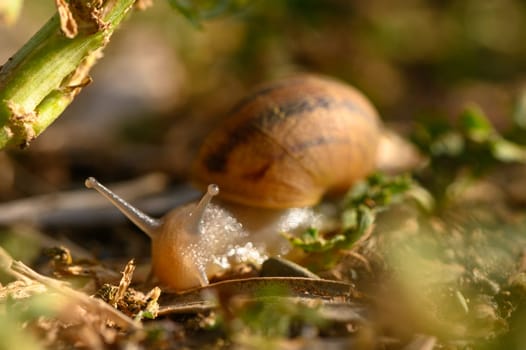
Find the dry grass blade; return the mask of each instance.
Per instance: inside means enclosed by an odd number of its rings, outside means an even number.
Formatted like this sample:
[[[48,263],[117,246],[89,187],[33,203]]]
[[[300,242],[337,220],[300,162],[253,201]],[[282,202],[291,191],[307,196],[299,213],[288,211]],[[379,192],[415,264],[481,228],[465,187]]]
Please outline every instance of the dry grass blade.
[[[6,298],[21,299],[26,298],[31,295],[40,294],[46,292],[46,288],[42,284],[34,282],[34,281],[24,275],[10,269],[10,267],[13,261],[12,257],[0,246],[0,270],[1,270],[18,280],[3,286],[0,283],[0,301],[4,301]]]
[[[133,275],[135,269],[134,258],[127,263],[122,274],[123,274],[119,284],[118,289],[114,296],[110,302],[111,305],[116,308],[119,301],[123,298],[126,291],[131,283]]]
[[[11,267],[13,260],[11,256],[0,246],[0,269],[4,271],[10,275],[18,280],[20,280],[28,284],[31,283],[32,280],[24,275],[12,270],[10,267]]]
[[[65,283],[39,274],[21,262],[17,261],[13,261],[10,268],[15,272],[41,283],[47,287],[56,291],[57,292],[66,296],[80,304],[86,309],[105,316],[109,320],[110,320],[123,329],[137,330],[142,328],[141,324],[133,321],[132,319],[102,301],[98,299],[92,298],[83,293],[74,290],[68,287]]]

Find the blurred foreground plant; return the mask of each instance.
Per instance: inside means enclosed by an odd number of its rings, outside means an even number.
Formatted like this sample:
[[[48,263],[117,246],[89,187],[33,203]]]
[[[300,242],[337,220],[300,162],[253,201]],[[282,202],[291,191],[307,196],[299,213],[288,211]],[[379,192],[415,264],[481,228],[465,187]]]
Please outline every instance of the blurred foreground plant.
[[[523,265],[525,238],[524,234],[525,222],[521,221],[495,224],[494,220],[462,215],[462,219],[450,216],[443,219],[435,218],[425,221],[413,222],[413,231],[402,225],[389,232],[385,231],[376,247],[385,259],[386,272],[383,277],[378,299],[383,312],[380,316],[380,322],[389,324],[399,333],[416,331],[437,336],[445,343],[483,344],[508,338],[515,313],[524,307],[525,294]]]
[[[413,140],[424,154],[428,155],[430,162],[426,170],[419,176],[424,184],[435,197],[439,205],[446,203],[460,193],[472,179],[483,176],[499,165],[505,163],[526,163],[526,147],[508,140],[496,130],[482,110],[477,106],[468,106],[461,114],[456,125],[452,125],[443,118],[435,118],[423,121],[414,131]]]
[[[0,349],[19,349],[30,350],[43,348],[42,344],[37,339],[37,338],[30,330],[32,324],[41,321],[45,318],[51,318],[59,311],[59,305],[64,302],[58,299],[54,296],[47,294],[36,295],[19,300],[17,300],[10,296],[3,298],[2,297],[6,290],[11,289],[10,293],[16,293],[16,286],[9,285],[5,287],[0,287],[0,301],[2,305],[0,312],[0,338],[2,341],[0,345]],[[19,289],[24,289],[20,286]]]
[[[4,0],[0,2],[0,24],[4,24],[9,26],[13,24],[17,19],[20,13],[22,5],[23,0]]]

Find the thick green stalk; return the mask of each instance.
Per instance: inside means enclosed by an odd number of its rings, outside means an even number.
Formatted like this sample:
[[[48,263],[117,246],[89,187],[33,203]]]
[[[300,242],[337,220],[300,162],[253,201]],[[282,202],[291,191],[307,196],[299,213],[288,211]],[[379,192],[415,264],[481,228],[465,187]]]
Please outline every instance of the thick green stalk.
[[[11,58],[0,68],[0,148],[10,145],[26,146],[58,117],[80,91],[89,81],[89,70],[99,57],[102,49],[108,42],[114,30],[132,7],[136,0],[69,0],[71,10],[68,17],[57,13]],[[69,30],[72,19],[77,30]]]

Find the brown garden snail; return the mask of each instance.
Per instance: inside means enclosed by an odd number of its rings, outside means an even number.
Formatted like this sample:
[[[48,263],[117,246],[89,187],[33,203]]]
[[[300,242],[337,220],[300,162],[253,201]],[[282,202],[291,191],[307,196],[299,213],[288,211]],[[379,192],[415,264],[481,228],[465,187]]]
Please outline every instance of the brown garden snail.
[[[366,176],[375,169],[381,131],[380,119],[374,108],[362,94],[350,86],[325,77],[306,75],[277,81],[260,87],[237,104],[222,127],[212,132],[202,146],[193,169],[193,181],[200,186],[208,186],[207,192],[201,201],[175,209],[159,220],[151,218],[125,202],[92,178],[86,179],[86,186],[96,189],[107,197],[132,221],[152,238],[152,270],[162,283],[177,290],[181,290],[208,284],[208,278],[213,275],[232,258],[261,259],[266,253],[277,254],[287,252],[283,244],[272,245],[268,236],[279,237],[278,232],[316,225],[318,218],[310,207],[318,203],[325,194],[345,191],[356,181]],[[210,204],[210,199],[220,191],[219,204]]]

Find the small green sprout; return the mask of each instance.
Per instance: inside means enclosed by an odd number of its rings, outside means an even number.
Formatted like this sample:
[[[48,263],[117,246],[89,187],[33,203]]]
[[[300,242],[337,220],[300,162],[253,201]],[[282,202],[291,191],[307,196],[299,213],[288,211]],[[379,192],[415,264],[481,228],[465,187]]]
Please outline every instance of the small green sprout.
[[[417,186],[415,182],[407,175],[392,177],[378,173],[369,177],[364,181],[354,186],[345,198],[341,215],[341,224],[339,230],[326,235],[313,228],[308,229],[298,237],[287,234],[286,236],[294,247],[299,248],[308,253],[325,253],[343,249],[349,249],[362,237],[372,229],[377,213],[387,209],[390,205],[401,201],[408,197],[411,193],[415,194],[414,198],[425,191]],[[430,201],[427,196],[428,203],[424,206],[429,206]]]

